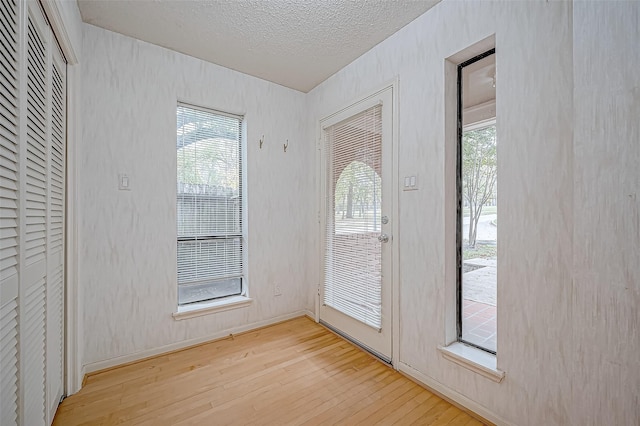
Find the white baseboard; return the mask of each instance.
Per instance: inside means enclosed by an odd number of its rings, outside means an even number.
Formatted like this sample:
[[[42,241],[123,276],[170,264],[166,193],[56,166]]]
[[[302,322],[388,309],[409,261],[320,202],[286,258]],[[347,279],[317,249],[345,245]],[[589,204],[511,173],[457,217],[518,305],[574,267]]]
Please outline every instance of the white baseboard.
[[[77,389],[74,393],[80,391],[84,384],[84,380],[87,374],[87,371],[86,366],[83,365],[80,369],[80,378],[79,383]]]
[[[236,334],[267,326],[298,317],[307,315],[313,318],[309,311],[305,310],[301,310],[292,313],[283,315],[265,320],[247,324],[240,326],[224,330],[208,335],[178,342],[147,350],[142,351],[127,355],[87,364],[83,365],[82,372],[83,377],[94,372],[141,360],[177,350],[204,343],[229,336],[231,334]]]
[[[415,380],[427,388],[429,388],[480,416],[485,419],[500,426],[510,426],[511,424],[483,406],[456,391],[451,389],[443,384],[431,378],[410,366],[402,362],[398,362],[397,369]]]

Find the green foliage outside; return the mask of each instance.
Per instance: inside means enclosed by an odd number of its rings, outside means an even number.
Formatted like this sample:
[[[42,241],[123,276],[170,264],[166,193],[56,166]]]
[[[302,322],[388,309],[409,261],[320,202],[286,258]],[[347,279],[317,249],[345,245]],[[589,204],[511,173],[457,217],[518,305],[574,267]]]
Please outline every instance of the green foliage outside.
[[[375,208],[379,209],[381,198],[381,178],[373,169],[363,162],[357,161],[353,161],[343,170],[337,181],[335,191],[335,209],[336,213],[340,213],[342,218],[350,219],[356,217],[365,217],[368,211]]]
[[[475,130],[467,131],[463,134],[462,147],[462,172],[464,209],[468,211],[468,216],[470,217],[469,230],[467,237],[469,247],[474,248],[476,244],[478,222],[486,203],[495,197],[497,174],[497,153],[496,130],[495,125]]]
[[[233,141],[217,139],[210,139],[197,141],[177,150],[178,178],[180,182],[190,184],[203,184],[211,186],[220,186],[226,188],[238,189],[238,170],[239,164],[237,142]]]
[[[239,186],[239,155],[240,121],[236,118],[220,115],[186,107],[179,106],[177,110],[177,157],[178,183],[216,186],[238,190]]]
[[[493,244],[476,244],[476,246],[474,247],[463,246],[463,259],[465,260],[479,258],[485,258],[487,259],[492,258],[496,258],[497,254],[497,245]]]

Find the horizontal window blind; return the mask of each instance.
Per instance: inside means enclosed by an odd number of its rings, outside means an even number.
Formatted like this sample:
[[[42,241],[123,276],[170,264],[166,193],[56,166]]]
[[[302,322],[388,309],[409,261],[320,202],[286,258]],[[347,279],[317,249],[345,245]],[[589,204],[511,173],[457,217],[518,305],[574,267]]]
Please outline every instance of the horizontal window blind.
[[[327,172],[325,279],[323,303],[361,322],[378,329],[382,326],[381,309],[382,297],[381,244],[378,240],[381,228],[381,157],[382,105],[377,105],[344,121],[325,129],[325,146],[327,154]]]
[[[177,251],[179,304],[189,303],[241,294],[243,269],[241,135],[242,118],[181,104],[177,107]]]

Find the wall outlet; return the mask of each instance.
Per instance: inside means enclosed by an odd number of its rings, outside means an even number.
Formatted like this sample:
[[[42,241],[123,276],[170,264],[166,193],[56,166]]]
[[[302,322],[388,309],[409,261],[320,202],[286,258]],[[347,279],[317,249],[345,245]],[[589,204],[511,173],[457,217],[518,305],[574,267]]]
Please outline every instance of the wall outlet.
[[[280,285],[278,284],[274,284],[273,288],[274,290],[274,296],[281,296],[282,294],[282,290]]]

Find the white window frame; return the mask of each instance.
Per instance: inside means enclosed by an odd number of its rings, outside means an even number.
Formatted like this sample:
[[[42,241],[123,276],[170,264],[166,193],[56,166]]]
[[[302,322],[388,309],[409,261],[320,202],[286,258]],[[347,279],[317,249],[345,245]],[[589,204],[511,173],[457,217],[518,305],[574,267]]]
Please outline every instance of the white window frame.
[[[458,202],[457,183],[457,165],[458,139],[459,133],[462,129],[458,120],[458,104],[457,75],[458,65],[473,57],[496,47],[495,33],[444,60],[445,81],[444,124],[445,146],[445,198],[444,207],[445,217],[444,224],[447,237],[445,241],[445,286],[444,327],[442,344],[438,345],[438,351],[443,359],[498,383],[502,383],[506,373],[501,368],[498,356],[458,341],[457,318],[458,314],[457,291],[459,267],[457,257]]]

